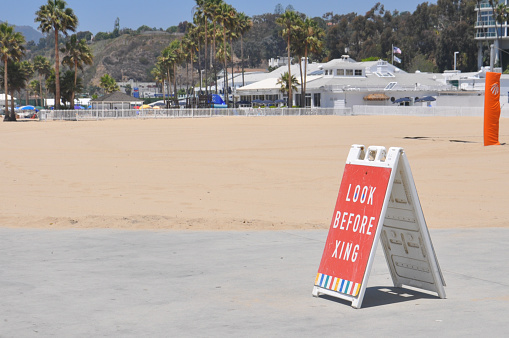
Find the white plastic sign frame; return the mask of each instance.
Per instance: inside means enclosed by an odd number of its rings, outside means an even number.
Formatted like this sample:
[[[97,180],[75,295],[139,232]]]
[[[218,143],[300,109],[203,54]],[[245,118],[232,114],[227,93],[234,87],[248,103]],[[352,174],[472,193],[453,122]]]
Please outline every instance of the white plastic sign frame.
[[[374,258],[378,241],[382,241],[383,250],[390,272],[395,287],[409,286],[437,293],[440,298],[445,298],[445,282],[433,247],[408,161],[403,148],[391,147],[387,153],[385,147],[371,146],[366,149],[363,145],[353,145],[350,150],[326,244],[312,294],[316,297],[323,294],[350,301],[355,309],[361,307]],[[357,208],[357,212],[346,212],[347,208]],[[375,231],[372,222],[378,220]]]

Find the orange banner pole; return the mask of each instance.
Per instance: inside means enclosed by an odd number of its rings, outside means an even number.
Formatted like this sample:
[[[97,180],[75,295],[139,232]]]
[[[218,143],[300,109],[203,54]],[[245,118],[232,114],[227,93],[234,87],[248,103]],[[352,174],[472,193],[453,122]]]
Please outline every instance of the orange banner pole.
[[[488,72],[486,73],[485,90],[484,121],[484,146],[493,145],[501,145],[498,139],[499,135],[499,124],[501,108],[500,105],[500,81],[501,73]]]

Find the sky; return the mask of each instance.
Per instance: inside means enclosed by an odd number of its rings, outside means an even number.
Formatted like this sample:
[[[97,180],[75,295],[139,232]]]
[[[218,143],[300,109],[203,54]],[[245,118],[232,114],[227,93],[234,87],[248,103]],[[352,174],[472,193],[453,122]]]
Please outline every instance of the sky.
[[[78,31],[90,31],[95,34],[100,31],[109,32],[113,31],[115,19],[118,17],[120,21],[120,28],[127,28],[136,29],[142,25],[165,29],[171,26],[175,26],[184,21],[192,21],[192,12],[196,2],[192,0],[91,0],[67,0],[67,5],[74,10],[79,22]],[[327,12],[332,12],[336,14],[344,14],[352,12],[363,15],[378,2],[382,3],[386,10],[392,11],[396,10],[400,12],[407,11],[414,12],[418,4],[426,1],[420,0],[382,0],[378,1],[374,0],[369,1],[309,0],[225,0],[239,11],[243,12],[250,16],[274,12],[275,6],[279,3],[285,8],[289,5],[293,6],[295,10],[305,14],[310,17],[321,16]],[[38,27],[34,22],[35,13],[41,5],[46,4],[47,0],[17,0],[6,6],[1,6],[0,15],[0,20],[8,22],[13,25]],[[435,1],[428,1],[428,3],[437,3]]]

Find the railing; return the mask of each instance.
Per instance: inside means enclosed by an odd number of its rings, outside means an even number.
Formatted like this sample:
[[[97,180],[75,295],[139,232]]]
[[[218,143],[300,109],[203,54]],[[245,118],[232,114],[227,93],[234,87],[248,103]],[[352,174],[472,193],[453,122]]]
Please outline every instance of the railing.
[[[495,27],[495,25],[500,26],[500,24],[496,24],[495,20],[489,20],[487,21],[479,21],[475,23],[475,27],[477,28],[484,27],[492,26]]]
[[[198,118],[209,117],[232,116],[293,116],[316,115],[351,115],[351,108],[342,108],[338,109],[332,108],[236,108],[227,109],[221,108],[200,109],[186,108],[180,109],[156,109],[102,110],[42,110],[40,113],[40,120],[73,120],[71,121],[86,120],[121,119],[150,119],[173,118]]]
[[[361,115],[376,116],[388,115],[405,116],[475,116],[482,117],[484,114],[484,107],[446,107],[442,106],[436,107],[414,106],[373,106],[359,105],[352,108],[252,108],[226,109],[177,109],[143,110],[62,110],[58,111],[44,110],[40,112],[40,120],[46,121],[65,120],[75,121],[88,120],[123,119],[155,119],[178,118],[200,118],[215,117],[238,116],[248,117],[263,116],[305,116],[314,115],[355,116]],[[509,118],[509,107],[501,109],[501,117]]]

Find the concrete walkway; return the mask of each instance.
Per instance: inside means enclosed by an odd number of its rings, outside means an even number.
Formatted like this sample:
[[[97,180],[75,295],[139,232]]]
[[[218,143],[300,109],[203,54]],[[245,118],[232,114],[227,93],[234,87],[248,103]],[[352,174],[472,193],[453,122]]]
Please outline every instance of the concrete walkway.
[[[327,235],[326,231],[218,232],[166,232],[98,230],[33,230],[0,228],[0,337],[94,337],[101,336],[142,337],[197,337],[338,336],[370,337],[377,336],[505,336],[509,314],[509,268],[506,257],[509,240],[509,228],[430,230],[431,236],[445,278],[447,298],[443,300],[431,294],[407,289],[394,289],[380,246],[371,274],[362,309],[353,309],[345,302],[328,298],[313,298],[311,292]]]

